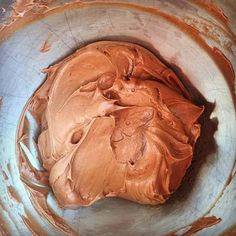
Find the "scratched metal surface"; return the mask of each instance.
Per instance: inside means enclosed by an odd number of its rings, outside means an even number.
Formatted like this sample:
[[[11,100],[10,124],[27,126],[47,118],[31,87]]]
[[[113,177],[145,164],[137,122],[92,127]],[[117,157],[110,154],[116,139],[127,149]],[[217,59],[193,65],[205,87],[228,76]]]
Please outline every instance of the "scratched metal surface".
[[[125,40],[138,43],[160,54],[169,62],[179,66],[208,101],[217,104],[210,117],[218,119],[218,126],[212,141],[215,145],[209,153],[200,151],[196,158],[202,158],[201,165],[194,164],[197,169],[192,177],[194,180],[191,184],[186,181],[178,192],[165,205],[153,207],[139,205],[124,200],[110,199],[100,201],[90,207],[73,210],[63,210],[58,208],[52,194],[48,198],[49,205],[74,229],[86,236],[101,235],[101,236],[160,235],[190,224],[195,220],[207,213],[222,218],[222,222],[213,227],[202,230],[196,235],[219,235],[236,223],[235,215],[236,209],[236,178],[225,188],[227,182],[235,163],[236,146],[236,128],[235,109],[229,88],[223,75],[215,63],[200,46],[177,27],[158,15],[152,14],[126,7],[120,7],[104,6],[73,9],[44,18],[29,25],[14,34],[0,45],[0,96],[3,96],[3,103],[0,109],[0,184],[1,216],[9,225],[9,231],[11,235],[31,235],[24,223],[21,216],[30,212],[37,222],[45,228],[49,235],[66,235],[54,228],[46,220],[39,216],[31,202],[24,186],[20,180],[15,149],[15,138],[17,125],[23,108],[32,94],[44,80],[45,76],[41,71],[45,68],[68,55],[76,49],[89,42],[105,39]],[[149,5],[156,5],[165,11],[171,13],[184,10],[193,14],[198,14],[200,10],[184,1],[175,2],[170,0],[164,3],[160,1],[135,1]],[[51,32],[51,49],[46,53],[40,53],[39,50],[47,36]],[[6,186],[13,186],[20,196],[21,202],[19,203],[10,197]],[[201,149],[208,150],[212,144],[208,139],[202,143]],[[235,57],[230,56],[234,67],[236,69],[236,62]],[[4,172],[8,177],[4,176]]]

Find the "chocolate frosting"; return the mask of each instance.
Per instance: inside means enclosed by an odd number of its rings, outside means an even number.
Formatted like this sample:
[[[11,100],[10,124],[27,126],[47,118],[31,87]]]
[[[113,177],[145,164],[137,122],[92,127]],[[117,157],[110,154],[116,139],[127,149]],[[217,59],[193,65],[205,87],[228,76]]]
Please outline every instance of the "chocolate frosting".
[[[49,172],[49,182],[61,207],[68,207],[72,208],[91,204],[97,200],[106,197],[120,197],[143,204],[154,204],[164,203],[168,198],[179,186],[184,175],[192,160],[194,145],[200,134],[200,125],[196,122],[203,111],[203,107],[196,106],[188,98],[188,93],[174,72],[160,61],[149,51],[135,44],[120,42],[104,41],[91,44],[79,50],[59,63],[47,69],[48,76],[46,81],[33,97],[27,108],[35,117],[41,125],[41,129],[37,144],[39,149],[44,168]]]

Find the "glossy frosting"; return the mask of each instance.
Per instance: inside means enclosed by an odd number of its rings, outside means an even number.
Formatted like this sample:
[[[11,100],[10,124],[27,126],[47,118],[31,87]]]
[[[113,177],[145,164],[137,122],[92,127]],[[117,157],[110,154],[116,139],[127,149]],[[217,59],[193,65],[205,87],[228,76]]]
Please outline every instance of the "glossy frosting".
[[[192,160],[194,145],[200,134],[200,126],[197,121],[204,109],[195,105],[188,99],[188,93],[173,71],[162,63],[151,53],[138,45],[120,42],[105,41],[91,44],[79,50],[59,63],[47,69],[48,76],[46,81],[41,88],[37,91],[28,107],[34,114],[38,114],[38,122],[42,125],[38,141],[38,146],[44,167],[49,173],[49,182],[61,207],[77,207],[83,205],[89,205],[102,197],[120,197],[144,204],[155,204],[164,203],[168,198],[179,186],[184,175]]]

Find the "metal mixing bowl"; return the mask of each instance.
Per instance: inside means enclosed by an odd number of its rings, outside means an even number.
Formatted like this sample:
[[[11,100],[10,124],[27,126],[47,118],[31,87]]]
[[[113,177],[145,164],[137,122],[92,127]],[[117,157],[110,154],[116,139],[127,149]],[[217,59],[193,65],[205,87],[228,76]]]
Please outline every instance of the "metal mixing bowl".
[[[219,235],[228,230],[236,223],[236,178],[229,179],[235,172],[236,142],[236,125],[234,99],[234,95],[227,84],[227,80],[215,61],[203,47],[185,31],[158,12],[151,11],[147,8],[137,8],[132,6],[105,4],[99,5],[79,6],[48,15],[21,28],[0,44],[0,94],[3,98],[3,103],[0,109],[0,181],[1,217],[8,225],[10,235],[31,235],[22,216],[29,212],[37,224],[43,226],[48,235],[66,235],[52,226],[37,212],[31,202],[26,189],[19,177],[18,162],[15,150],[17,125],[22,111],[28,100],[45,79],[42,69],[58,61],[78,48],[90,42],[101,40],[121,40],[137,43],[144,46],[163,58],[169,63],[178,66],[198,91],[194,90],[196,103],[205,104],[207,112],[206,116],[202,119],[203,131],[194,158],[194,162],[180,188],[170,199],[166,204],[157,206],[145,206],[119,199],[108,199],[102,200],[89,207],[82,207],[76,210],[63,210],[58,207],[52,193],[48,197],[48,203],[69,225],[83,236],[98,235],[102,236],[161,235],[182,228],[182,232],[190,224],[200,217],[207,215],[213,215],[222,219],[220,223],[212,227],[201,230],[195,235]],[[149,1],[134,1],[142,5],[157,6],[162,12],[180,17],[189,15],[205,19],[209,22],[214,22],[217,26],[217,20],[206,11],[188,1]],[[39,51],[43,43],[48,37],[50,32],[51,49],[44,54]],[[13,186],[20,198],[19,202],[9,196],[8,186]],[[236,69],[236,57],[230,52],[223,49],[223,51]],[[207,43],[213,45],[220,42],[209,39]],[[181,74],[177,67],[174,67],[177,73]]]

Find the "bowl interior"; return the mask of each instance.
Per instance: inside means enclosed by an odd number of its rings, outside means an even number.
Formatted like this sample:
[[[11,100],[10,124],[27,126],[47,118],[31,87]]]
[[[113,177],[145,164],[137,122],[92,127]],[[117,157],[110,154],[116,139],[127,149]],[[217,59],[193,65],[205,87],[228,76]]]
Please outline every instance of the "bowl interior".
[[[202,134],[197,145],[193,163],[182,185],[166,204],[157,206],[145,206],[119,199],[107,199],[101,200],[89,207],[82,207],[76,210],[63,210],[59,208],[52,194],[48,196],[48,205],[73,228],[82,235],[161,235],[185,226],[207,213],[215,204],[225,187],[235,161],[235,148],[236,132],[235,109],[230,91],[223,74],[214,61],[199,43],[174,24],[160,14],[146,11],[134,7],[109,5],[92,6],[70,9],[45,17],[26,26],[14,34],[0,45],[0,94],[3,98],[0,119],[0,151],[2,168],[11,175],[10,180],[2,182],[0,188],[2,194],[8,185],[14,185],[22,204],[8,198],[8,203],[18,214],[11,212],[10,217],[16,222],[11,231],[28,232],[23,224],[22,215],[29,211],[39,225],[44,225],[46,231],[54,235],[63,235],[65,233],[57,231],[49,224],[38,216],[30,200],[25,187],[19,179],[18,162],[15,152],[15,135],[20,115],[27,101],[44,80],[46,75],[40,71],[68,55],[78,48],[91,42],[102,40],[119,40],[137,43],[149,49],[172,65],[183,81],[191,90],[196,103],[205,105],[206,111],[201,120],[202,126]],[[46,53],[40,53],[41,46],[48,37],[52,48]],[[220,215],[224,208],[224,204],[217,210],[216,204],[216,216]],[[226,226],[218,225],[215,232],[223,231]],[[212,235],[213,229],[206,231],[204,235]],[[231,219],[230,212],[225,218]],[[198,89],[190,88],[189,84]]]

